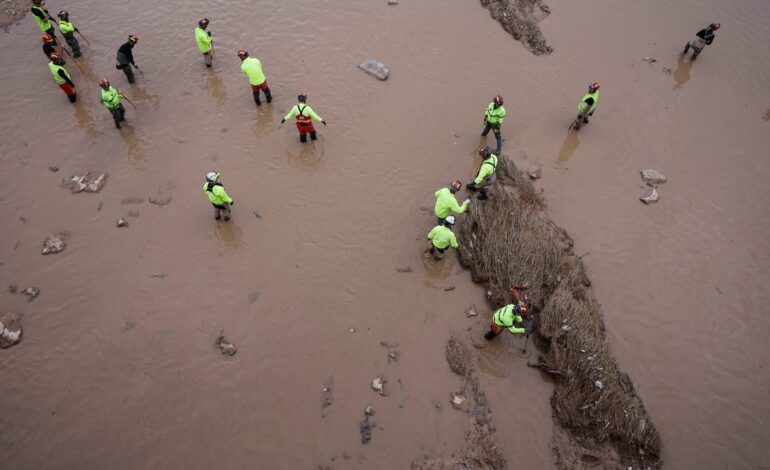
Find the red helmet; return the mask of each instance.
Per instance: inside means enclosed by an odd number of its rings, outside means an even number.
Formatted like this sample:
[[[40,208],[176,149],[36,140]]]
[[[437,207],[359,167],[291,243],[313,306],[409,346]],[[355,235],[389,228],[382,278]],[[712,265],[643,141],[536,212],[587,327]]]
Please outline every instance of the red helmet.
[[[588,85],[588,89],[591,90],[597,90],[600,88],[600,84],[597,82],[593,82]]]
[[[99,81],[99,85],[104,88],[108,87],[110,86],[110,82],[106,79],[100,79]]]
[[[462,184],[460,180],[456,180],[452,182],[451,182],[449,186],[450,191],[456,192],[460,190],[462,188]]]
[[[43,34],[42,37],[42,41],[45,43],[49,43],[54,42],[54,38],[51,35],[47,34]]]
[[[493,102],[496,106],[500,106],[503,105],[503,97],[500,95],[498,95],[494,97]]]
[[[303,92],[300,92],[298,95],[298,101],[302,102],[306,102],[307,98],[307,94]]]
[[[51,60],[52,61],[56,61],[60,59],[61,59],[61,57],[60,55],[56,53],[53,53],[49,55],[49,57]]]
[[[488,158],[491,154],[491,150],[489,146],[484,146],[483,148],[479,150],[479,155],[483,157],[484,158]]]
[[[247,51],[243,50],[239,50],[237,54],[240,59],[242,60],[248,57],[249,57],[249,55]]]

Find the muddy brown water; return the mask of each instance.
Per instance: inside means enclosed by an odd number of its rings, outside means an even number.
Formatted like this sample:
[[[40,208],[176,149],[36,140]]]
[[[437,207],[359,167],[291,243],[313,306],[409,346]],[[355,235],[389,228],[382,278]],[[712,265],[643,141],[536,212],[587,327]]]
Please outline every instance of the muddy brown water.
[[[571,234],[587,262],[619,366],[630,374],[662,435],[664,467],[752,469],[767,465],[770,375],[767,370],[770,239],[767,107],[770,103],[770,5],[763,0],[647,3],[602,1],[591,6],[562,0],[548,2],[552,12],[540,25],[555,53],[536,58],[509,37],[477,2],[330,2],[191,3],[138,1],[107,6],[90,0],[71,6],[50,1],[49,10],[66,8],[93,44],[84,46],[86,78],[70,63],[81,98],[73,108],[51,79],[39,43],[39,32],[29,16],[0,37],[2,122],[0,260],[2,308],[24,312],[24,342],[0,354],[0,457],[7,468],[201,468],[408,468],[411,459],[460,451],[467,418],[450,407],[448,394],[461,386],[444,360],[444,344],[452,331],[479,338],[484,320],[464,317],[468,304],[484,305],[483,294],[451,256],[442,266],[422,259],[423,237],[432,226],[432,192],[454,178],[468,179],[474,170],[483,108],[496,93],[506,97],[504,137],[544,165],[543,186],[551,216]],[[517,354],[522,339],[508,337],[479,351],[481,378],[510,468],[552,468],[549,384]],[[277,127],[299,90],[308,92],[310,105],[329,122],[314,145],[300,146],[293,126]],[[242,46],[262,60],[276,101],[256,111],[234,52]],[[237,204],[232,222],[218,225],[201,190],[203,174],[215,168]],[[139,109],[127,108],[127,126],[119,133],[98,98],[97,79],[104,76],[126,91]],[[600,80],[603,96],[595,118],[575,136],[566,132],[586,83]],[[140,36],[135,59],[145,72],[131,88],[114,68],[114,52],[129,32]],[[693,33],[712,20],[723,23],[716,40],[692,65],[678,63],[676,54]],[[102,193],[72,195],[58,186],[62,178],[88,169],[110,173]],[[196,19],[209,16],[216,49],[214,69],[206,71],[192,39]],[[668,174],[657,205],[642,206],[639,170],[650,167]],[[43,258],[39,251],[46,234],[63,230],[71,233],[66,251]],[[379,82],[354,67],[369,56],[381,60],[393,71],[387,82]],[[367,403],[377,408],[373,440],[363,447],[357,427]],[[239,350],[233,358],[223,357],[213,344],[221,329]],[[6,291],[6,283],[43,289],[34,303]],[[370,390],[370,380],[381,373],[388,378],[387,398]],[[323,387],[333,377],[333,405],[321,410]],[[390,363],[381,341],[398,344],[399,361]],[[114,226],[131,209],[140,212],[127,229]],[[165,208],[145,200],[172,196]],[[412,265],[414,273],[396,273],[397,265]],[[143,198],[142,204],[121,204],[128,197]]]

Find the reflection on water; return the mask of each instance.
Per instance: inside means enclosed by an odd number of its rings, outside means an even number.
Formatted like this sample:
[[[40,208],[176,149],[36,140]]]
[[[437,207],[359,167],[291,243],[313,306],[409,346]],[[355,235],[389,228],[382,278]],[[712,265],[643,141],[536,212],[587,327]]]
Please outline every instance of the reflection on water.
[[[287,153],[290,163],[293,167],[308,171],[313,171],[319,168],[324,161],[325,153],[324,147],[316,141],[311,141],[300,145],[297,153],[291,149],[287,149]]]
[[[566,163],[570,157],[574,154],[579,145],[578,135],[577,131],[569,130],[567,135],[565,139],[562,144],[561,148],[559,152],[559,158],[557,162],[558,165],[562,165]]]
[[[147,144],[136,130],[135,128],[125,124],[129,121],[129,117],[127,114],[126,120],[123,124],[123,126],[121,130],[116,129],[125,142],[127,147],[127,155],[130,162],[137,163],[142,162],[145,158],[146,154]]]
[[[96,127],[93,119],[89,111],[83,102],[79,100],[73,107],[75,119],[80,127],[86,130],[89,136],[95,137],[99,132]],[[109,113],[105,106],[104,110]],[[113,122],[111,118],[109,122]]]
[[[136,104],[146,103],[150,103],[153,110],[158,109],[161,99],[156,95],[146,90],[141,86],[135,84],[131,86],[130,99]],[[121,93],[125,93],[125,90],[121,92]]]
[[[226,105],[227,101],[227,95],[223,80],[221,78],[213,69],[209,69],[207,79],[207,89],[213,100],[216,102],[217,106],[222,107]]]
[[[690,77],[690,72],[693,66],[694,62],[690,61],[686,61],[682,55],[679,55],[677,59],[677,67],[673,74],[676,84],[673,89],[680,89],[689,81]]]
[[[436,280],[442,280],[446,279],[451,275],[453,270],[456,265],[456,259],[451,248],[444,255],[442,259],[437,260],[430,254],[429,249],[426,247],[422,253],[421,258],[426,275],[429,279]]]
[[[237,251],[243,247],[243,239],[241,227],[232,218],[229,222],[223,222],[217,221],[215,227],[215,235],[217,239],[221,241],[224,247],[230,250]]]
[[[268,104],[263,100],[262,105],[256,109],[257,114],[254,120],[254,133],[255,137],[264,137],[273,134],[279,126],[279,122],[275,121],[273,117],[273,104]]]

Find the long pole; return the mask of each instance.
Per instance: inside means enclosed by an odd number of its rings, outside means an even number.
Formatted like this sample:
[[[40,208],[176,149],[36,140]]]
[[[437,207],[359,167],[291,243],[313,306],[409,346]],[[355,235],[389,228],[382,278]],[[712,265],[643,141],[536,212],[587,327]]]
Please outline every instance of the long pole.
[[[85,71],[77,61],[67,49],[62,46],[63,51],[67,53],[70,57],[72,61],[77,67],[83,75],[84,77],[88,77],[88,76]]]
[[[86,42],[89,46],[91,45],[90,41],[78,30],[79,31],[76,31]]]
[[[128,103],[136,110],[136,107],[134,103],[126,96],[119,90],[117,90],[120,95],[124,98],[125,98]]]

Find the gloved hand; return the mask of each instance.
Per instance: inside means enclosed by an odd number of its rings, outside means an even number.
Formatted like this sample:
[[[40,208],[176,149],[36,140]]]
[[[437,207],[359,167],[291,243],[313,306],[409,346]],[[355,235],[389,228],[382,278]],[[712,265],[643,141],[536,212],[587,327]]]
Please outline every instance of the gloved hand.
[[[230,206],[234,205],[234,201],[230,201],[229,204],[230,205],[232,205]]]
[[[463,205],[467,205],[470,204],[471,200],[470,199],[466,199],[463,203]]]
[[[530,325],[526,325],[528,326],[525,326],[525,333],[528,335],[532,333],[533,329],[534,328]]]
[[[328,125],[327,124],[325,120],[323,120],[321,121],[324,126]]]
[[[470,183],[469,182],[466,186],[466,189],[471,190],[475,190],[476,188],[476,186],[474,182]]]
[[[207,31],[208,36],[211,37],[211,32],[209,31]]]
[[[285,119],[282,119],[280,123],[282,125],[285,121]]]
[[[134,63],[135,64],[132,64],[134,68],[138,70],[139,69],[138,65]]]

